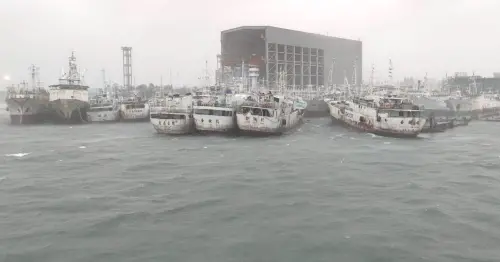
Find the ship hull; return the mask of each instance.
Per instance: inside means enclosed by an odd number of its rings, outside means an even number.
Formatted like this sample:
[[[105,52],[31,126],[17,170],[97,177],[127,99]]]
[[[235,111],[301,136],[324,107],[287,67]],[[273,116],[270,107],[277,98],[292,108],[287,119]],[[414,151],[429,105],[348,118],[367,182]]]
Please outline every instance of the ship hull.
[[[399,138],[416,138],[421,132],[425,124],[426,120],[425,118],[381,118],[379,123],[376,121],[375,116],[371,117],[367,115],[363,115],[358,112],[341,113],[344,110],[334,105],[329,105],[331,118],[334,123],[338,123],[362,132],[370,133],[381,136]],[[366,122],[356,121],[361,118],[365,119]],[[412,120],[416,122],[413,124],[409,124]]]
[[[41,99],[25,98],[12,98],[6,100],[7,105],[10,116],[11,124],[36,124],[45,122],[49,118],[48,111],[48,98],[45,100]]]
[[[195,131],[195,127],[193,118],[189,114],[185,114],[179,115],[180,117],[176,119],[172,119],[170,114],[152,114],[150,120],[151,124],[158,134],[177,135],[184,135],[193,133]]]
[[[143,108],[135,108],[129,109],[126,104],[122,104],[120,107],[120,121],[127,122],[144,122],[150,120],[150,111],[149,104],[145,103]]]
[[[238,130],[236,122],[236,118],[235,111],[229,108],[225,109],[217,108],[201,107],[195,107],[194,109],[195,113],[193,115],[196,131],[200,133],[234,133]],[[218,112],[218,115],[210,114],[198,114],[195,112],[202,111],[207,111]]]
[[[119,120],[120,118],[119,111],[117,110],[114,110],[110,111],[103,111],[87,112],[87,118],[88,122],[96,123],[101,122],[115,122]]]
[[[374,134],[379,136],[399,138],[416,138],[423,131],[413,131],[409,132],[389,130],[377,129],[367,125],[351,121],[340,119],[334,118],[336,117],[331,117],[333,123],[342,125],[348,128],[351,128],[357,131],[362,132]]]
[[[89,104],[88,102],[75,99],[59,99],[50,102],[49,106],[51,111],[52,111],[53,121],[57,123],[66,123],[70,124],[80,123],[84,123],[88,122],[87,117],[87,112],[89,108]]]
[[[215,117],[206,119],[205,116],[200,116],[194,115],[195,126],[196,130],[200,133],[235,133],[238,129],[236,123],[235,118],[231,117]]]
[[[329,111],[327,103],[323,100],[318,100],[315,99],[311,100],[306,100],[307,106],[305,110],[305,113],[304,117],[324,117],[329,115]]]
[[[281,135],[293,130],[299,126],[302,122],[303,112],[295,111],[283,118],[279,118],[260,116],[256,116],[249,114],[237,113],[237,124],[239,131],[241,135],[258,136]]]

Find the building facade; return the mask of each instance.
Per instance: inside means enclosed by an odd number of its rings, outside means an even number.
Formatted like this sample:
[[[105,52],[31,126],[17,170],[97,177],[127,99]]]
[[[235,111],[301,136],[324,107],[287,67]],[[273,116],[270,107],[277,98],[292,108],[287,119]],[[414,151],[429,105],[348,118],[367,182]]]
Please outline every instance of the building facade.
[[[495,74],[491,77],[484,77],[476,75],[470,76],[463,72],[458,72],[452,77],[448,77],[446,80],[446,86],[457,89],[466,94],[470,93],[475,94],[483,92],[487,92],[500,93],[500,76]],[[475,89],[474,86],[474,79],[475,81]]]
[[[221,47],[220,64],[231,71],[236,72],[245,72],[241,68],[249,65],[259,68],[260,79],[270,87],[276,87],[280,72],[285,72],[287,86],[326,86],[330,84],[343,84],[345,76],[351,84],[355,81],[359,84],[362,78],[362,42],[358,41],[291,30],[268,26],[243,26],[221,32]]]

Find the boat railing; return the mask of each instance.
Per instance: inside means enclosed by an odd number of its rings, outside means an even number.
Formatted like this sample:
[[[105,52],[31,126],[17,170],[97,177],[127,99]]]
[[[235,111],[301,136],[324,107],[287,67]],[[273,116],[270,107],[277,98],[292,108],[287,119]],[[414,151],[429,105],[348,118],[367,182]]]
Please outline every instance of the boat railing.
[[[196,106],[213,107],[224,108],[233,107],[233,105],[232,104],[224,103],[213,103],[215,102],[208,103],[204,103],[200,101],[199,101],[193,105]]]
[[[85,90],[85,91],[89,89],[89,86],[81,85],[77,83],[69,83],[65,84],[62,84],[52,85],[48,87],[52,90]]]
[[[274,103],[270,102],[258,102],[250,101],[246,101],[241,104],[242,107],[253,107],[266,108],[271,109],[275,108],[275,107]]]
[[[173,113],[188,114],[192,113],[192,109],[190,108],[184,108],[166,107],[156,107],[151,109],[151,113],[153,114],[158,113]]]

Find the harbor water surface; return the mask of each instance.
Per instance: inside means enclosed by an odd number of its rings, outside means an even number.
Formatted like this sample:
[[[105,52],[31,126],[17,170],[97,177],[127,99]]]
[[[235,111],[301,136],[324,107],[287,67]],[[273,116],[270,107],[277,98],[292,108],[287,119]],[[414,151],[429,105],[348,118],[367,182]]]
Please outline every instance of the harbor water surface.
[[[328,118],[308,119],[295,133],[279,137],[258,138],[208,136],[184,136],[172,137],[156,134],[149,123],[130,123],[75,125],[10,126],[4,121],[0,126],[0,261],[66,262],[71,261],[215,261],[309,261],[500,261],[500,139],[500,123],[473,122],[468,126],[409,140],[388,138],[350,131],[340,126],[333,126]]]

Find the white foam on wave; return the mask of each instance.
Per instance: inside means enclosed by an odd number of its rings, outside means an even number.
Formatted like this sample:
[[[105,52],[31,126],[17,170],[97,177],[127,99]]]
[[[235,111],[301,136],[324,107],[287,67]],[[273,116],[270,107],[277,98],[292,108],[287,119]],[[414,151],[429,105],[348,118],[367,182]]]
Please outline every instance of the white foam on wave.
[[[6,157],[18,157],[20,158],[25,156],[31,154],[31,152],[29,153],[21,153],[9,154],[5,154]]]
[[[87,146],[81,146],[78,148],[83,149],[87,148],[85,147]]]

